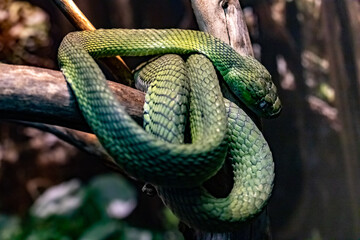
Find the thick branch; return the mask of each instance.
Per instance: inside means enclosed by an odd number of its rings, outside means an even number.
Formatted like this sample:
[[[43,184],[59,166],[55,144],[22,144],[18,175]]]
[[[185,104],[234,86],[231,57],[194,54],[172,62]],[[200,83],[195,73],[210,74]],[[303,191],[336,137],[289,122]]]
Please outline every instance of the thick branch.
[[[207,0],[191,0],[192,4],[199,27],[202,31],[207,32],[232,46],[236,51],[242,55],[253,55],[252,47],[249,35],[240,4],[238,0],[220,0],[222,1],[214,0],[211,1]]]
[[[227,43],[242,56],[253,56],[253,51],[247,27],[240,4],[238,0],[191,0],[192,5],[200,30],[207,32]],[[246,107],[236,98],[226,84],[220,81],[221,88],[224,96],[243,108],[246,112],[261,129],[260,120],[251,111],[247,111]]]
[[[64,78],[61,72],[39,68],[4,64],[0,64],[0,114],[1,118],[5,118],[46,123],[67,127],[80,130],[90,131],[88,126],[79,111],[72,93],[68,87]],[[111,81],[107,82],[120,102],[125,108],[128,113],[138,122],[142,123],[142,109],[144,101],[144,93],[132,88]]]
[[[249,55],[253,56],[253,52],[251,42],[240,4],[238,0],[191,0],[194,11],[200,30],[207,32],[229,44],[241,55]],[[265,210],[260,216],[243,228],[235,232],[217,234],[208,232],[204,232],[196,230],[193,231],[185,226],[182,230],[186,239],[203,240],[209,240],[214,239],[223,240],[238,239],[249,240],[270,238],[270,234],[268,231],[268,220],[267,213]],[[209,180],[204,186],[214,194],[223,194],[224,190],[229,191],[226,186],[232,186],[232,177],[228,176],[225,165],[216,176]],[[221,85],[224,96],[239,104],[232,96],[232,94],[224,84]],[[257,118],[253,119],[258,122]]]

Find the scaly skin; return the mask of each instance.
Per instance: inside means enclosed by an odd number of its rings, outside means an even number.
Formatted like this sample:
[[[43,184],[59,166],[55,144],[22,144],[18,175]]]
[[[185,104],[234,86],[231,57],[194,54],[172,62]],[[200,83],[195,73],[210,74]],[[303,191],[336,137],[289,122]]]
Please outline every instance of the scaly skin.
[[[154,55],[170,53],[182,54],[201,53],[208,57],[223,77],[225,81],[230,88],[249,108],[262,117],[272,117],[278,115],[281,109],[281,104],[276,92],[276,88],[272,81],[269,73],[260,63],[253,58],[241,56],[226,44],[208,34],[199,31],[172,29],[161,30],[147,29],[136,30],[128,29],[101,29],[94,31],[86,31],[70,33],[66,38],[71,41],[75,41],[94,58],[118,55],[123,56],[139,56]]]
[[[113,95],[106,84],[105,77],[96,63],[87,51],[98,57],[96,52],[101,51],[101,56],[112,56],[119,53],[113,50],[105,49],[101,43],[98,49],[90,39],[96,39],[97,33],[101,39],[108,36],[110,43],[113,36],[117,31],[113,31],[106,31],[107,35],[103,36],[103,31],[71,33],[65,37],[59,49],[58,57],[61,68],[67,80],[75,94],[81,111],[89,125],[103,146],[120,166],[133,177],[158,185],[179,186],[183,187],[196,186],[212,176],[218,171],[224,161],[227,148],[222,142],[226,134],[227,122],[224,104],[217,106],[213,106],[207,111],[210,115],[204,116],[207,120],[209,128],[205,130],[206,134],[202,140],[192,144],[177,144],[165,143],[146,133],[126,112]],[[217,100],[221,95],[219,88],[218,93],[208,97]],[[193,163],[199,164],[199,168],[191,168]],[[109,44],[109,48],[115,47]]]
[[[231,162],[234,174],[234,185],[229,195],[224,198],[216,198],[210,195],[204,187],[182,188],[157,187],[158,193],[164,202],[182,221],[195,228],[215,232],[231,231],[238,230],[243,224],[261,211],[268,201],[273,186],[274,166],[271,153],[267,143],[263,136],[251,119],[235,104],[225,99],[225,103],[228,121],[228,131],[227,138],[224,142],[229,145],[227,160]],[[182,108],[172,108],[170,103],[160,97],[167,95],[167,89],[187,89],[178,94],[185,97],[190,88],[191,110],[190,114],[201,114],[201,109],[205,108],[199,99],[205,99],[215,89],[210,86],[218,86],[218,80],[212,64],[207,58],[201,55],[191,55],[185,63],[178,55],[165,55],[147,64],[136,73],[137,83],[148,89],[145,105],[144,118],[144,126],[147,132],[165,141],[173,143],[184,143],[184,131],[186,120],[187,111],[178,111]],[[197,118],[190,119],[196,119],[197,123],[191,123],[195,128],[205,123]],[[170,121],[166,118],[158,118],[163,114],[173,119],[182,119]],[[172,73],[177,75],[172,82],[168,82]],[[167,71],[175,67],[177,72]],[[188,101],[183,99],[178,106]],[[165,127],[160,126],[168,123],[172,125]],[[208,105],[214,103],[207,100]],[[188,76],[183,75],[187,70]]]
[[[58,56],[61,69],[75,94],[80,108],[86,120],[104,147],[120,166],[131,175],[142,180],[165,188],[172,187],[196,187],[215,174],[223,164],[227,146],[224,142],[227,129],[227,120],[225,116],[225,107],[218,86],[211,85],[211,91],[202,99],[201,89],[194,95],[198,103],[206,108],[195,114],[190,114],[190,118],[193,140],[192,144],[180,144],[166,143],[147,133],[132,120],[117,101],[106,84],[105,77],[93,58],[121,55],[126,56],[138,56],[169,53],[187,54],[197,52],[206,55],[223,76],[224,80],[230,88],[246,105],[260,116],[269,117],[275,116],[280,112],[281,106],[269,74],[263,66],[252,58],[239,56],[232,48],[209,35],[200,32],[185,30],[135,30],[113,29],[70,33],[65,37],[60,47]],[[263,175],[261,163],[252,165],[252,158],[249,163],[250,168],[243,171],[258,177],[245,184],[245,190],[240,195],[251,201],[238,209],[246,209],[247,217],[242,216],[236,221],[242,221],[259,211],[265,203],[269,195],[269,187],[265,186],[260,178],[265,176],[266,182],[272,184],[273,174]],[[207,211],[212,209],[211,199],[204,199],[199,202],[204,205],[203,209]],[[255,154],[251,144],[263,144],[257,141],[253,142],[244,140],[244,144]],[[261,204],[256,200],[258,195],[266,195]],[[164,99],[173,99],[177,97],[169,92]],[[164,116],[160,115],[154,118],[163,120]],[[232,203],[234,197],[223,202]],[[201,223],[195,220],[195,226],[201,226]],[[243,150],[239,150],[241,155],[246,155]],[[203,213],[203,219],[208,219],[207,215]],[[190,225],[193,220],[186,220]],[[197,107],[191,107],[191,112]],[[252,186],[257,188],[252,192]],[[240,191],[236,186],[236,193]],[[254,197],[247,198],[254,193]],[[252,133],[248,137],[253,138]],[[267,190],[262,192],[262,188]]]

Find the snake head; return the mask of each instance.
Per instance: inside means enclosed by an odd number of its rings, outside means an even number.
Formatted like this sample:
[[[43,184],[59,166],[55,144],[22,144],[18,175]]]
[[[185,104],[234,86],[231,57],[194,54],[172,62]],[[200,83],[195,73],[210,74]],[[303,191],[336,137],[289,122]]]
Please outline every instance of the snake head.
[[[271,118],[278,116],[282,108],[280,100],[278,96],[276,86],[272,81],[270,73],[266,69],[265,67],[252,57],[243,57],[243,61],[236,63],[235,62],[228,73],[224,77],[225,81],[236,96],[248,107],[256,114],[260,117]]]
[[[256,108],[253,111],[259,115],[259,116],[267,118],[272,118],[276,117],[280,114],[282,107],[281,102],[276,92],[276,86],[271,81],[271,85],[267,94],[262,98],[255,104]]]
[[[281,102],[279,98],[277,93],[277,89],[275,85],[272,81],[270,73],[263,67],[263,71],[257,73],[254,77],[255,81],[253,81],[254,86],[253,87],[254,91],[253,92],[258,94],[253,94],[252,98],[254,99],[254,107],[253,111],[262,117],[268,118],[272,118],[278,116],[281,111],[282,107]],[[260,85],[262,90],[258,89]]]

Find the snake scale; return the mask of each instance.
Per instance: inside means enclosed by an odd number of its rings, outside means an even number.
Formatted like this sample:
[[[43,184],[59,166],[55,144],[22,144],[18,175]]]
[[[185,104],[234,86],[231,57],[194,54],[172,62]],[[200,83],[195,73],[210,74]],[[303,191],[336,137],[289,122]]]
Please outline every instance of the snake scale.
[[[196,31],[171,29],[163,30],[145,29],[141,30],[119,29],[74,32],[67,35],[60,45],[58,56],[60,67],[76,97],[81,111],[87,122],[103,146],[120,166],[132,176],[157,186],[158,193],[168,207],[183,221],[193,227],[208,231],[233,231],[262,210],[266,204],[271,193],[274,175],[272,155],[265,139],[250,118],[235,104],[223,98],[221,92],[214,67],[219,71],[226,84],[238,98],[260,117],[272,117],[277,115],[282,108],[270,75],[262,65],[251,57],[241,56],[225,43],[205,33]],[[135,123],[118,102],[107,86],[104,76],[94,59],[101,57],[119,56],[139,56],[165,54],[169,53],[181,54],[183,58],[176,55],[164,55],[141,69],[136,75],[142,79],[151,78],[156,79],[147,86],[149,90],[145,98],[144,115],[144,129]],[[234,185],[230,194],[224,198],[215,198],[200,185],[215,174],[223,165],[226,157],[231,162],[234,174]],[[188,116],[191,135],[190,143],[184,137]]]

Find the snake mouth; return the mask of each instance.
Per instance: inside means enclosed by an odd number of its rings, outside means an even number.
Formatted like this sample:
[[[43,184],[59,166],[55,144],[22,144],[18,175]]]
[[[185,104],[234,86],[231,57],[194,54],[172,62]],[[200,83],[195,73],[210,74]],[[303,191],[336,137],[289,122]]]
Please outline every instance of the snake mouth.
[[[259,114],[257,115],[264,118],[272,119],[270,118],[276,118],[280,113],[282,109],[281,101],[280,101],[279,97],[276,96],[275,101],[271,100],[271,101],[264,99],[263,99],[256,104],[257,108],[255,111]]]
[[[257,105],[259,109],[260,109],[262,113],[262,117],[267,118],[276,118],[280,113],[282,109],[282,105],[278,95],[277,93],[277,89],[275,85],[271,80],[271,78],[269,78],[267,82],[267,93]]]
[[[273,106],[274,106],[273,109],[273,111],[271,115],[269,115],[268,119],[269,117],[269,119],[278,117],[280,114],[282,110],[282,106],[279,98],[277,98]]]
[[[270,112],[272,112],[269,116],[268,118],[274,118],[278,117],[282,110],[282,105],[280,100],[278,96],[272,106],[272,111]]]

